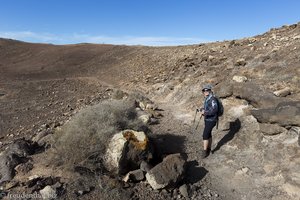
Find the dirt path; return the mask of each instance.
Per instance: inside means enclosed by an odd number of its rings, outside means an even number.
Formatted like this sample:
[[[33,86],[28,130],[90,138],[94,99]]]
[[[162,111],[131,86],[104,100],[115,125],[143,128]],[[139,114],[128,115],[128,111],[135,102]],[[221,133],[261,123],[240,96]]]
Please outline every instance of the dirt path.
[[[166,140],[164,144],[168,146],[168,151],[166,148],[166,153],[170,153],[179,152],[186,154],[187,158],[188,165],[187,172],[187,177],[186,182],[193,185],[193,187],[201,188],[201,193],[204,193],[203,197],[210,199],[239,199],[237,195],[220,187],[221,184],[224,184],[220,180],[221,177],[216,177],[214,172],[213,172],[210,164],[211,163],[207,161],[212,158],[208,157],[207,160],[202,160],[200,156],[200,152],[202,148],[201,130],[203,130],[203,123],[202,118],[199,124],[198,128],[195,132],[191,125],[193,121],[194,115],[192,113],[188,113],[179,105],[171,105],[167,103],[158,103],[160,109],[165,110],[161,113],[165,116],[161,117],[160,124],[153,126],[153,132],[156,134],[168,134],[173,135],[166,138]],[[197,115],[196,124],[199,120],[201,116]],[[216,157],[213,159],[217,159],[218,155],[216,154],[211,156]]]

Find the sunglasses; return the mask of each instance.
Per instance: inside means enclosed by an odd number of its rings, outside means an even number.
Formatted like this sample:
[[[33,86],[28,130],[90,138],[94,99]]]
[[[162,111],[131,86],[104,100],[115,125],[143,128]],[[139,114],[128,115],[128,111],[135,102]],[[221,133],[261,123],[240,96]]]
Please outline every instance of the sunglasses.
[[[202,92],[212,91],[210,89],[203,89]]]

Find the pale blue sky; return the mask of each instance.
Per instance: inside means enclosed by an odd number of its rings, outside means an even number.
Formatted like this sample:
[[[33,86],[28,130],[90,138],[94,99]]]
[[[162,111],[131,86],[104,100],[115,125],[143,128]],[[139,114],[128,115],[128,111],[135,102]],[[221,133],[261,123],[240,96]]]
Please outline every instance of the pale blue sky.
[[[98,43],[156,45],[172,45],[193,44],[211,41],[235,39],[261,34],[273,27],[279,27],[283,25],[297,23],[300,19],[300,0],[294,0],[173,0],[69,0],[0,0],[0,37],[9,38],[32,42],[62,44],[79,43],[83,42]]]

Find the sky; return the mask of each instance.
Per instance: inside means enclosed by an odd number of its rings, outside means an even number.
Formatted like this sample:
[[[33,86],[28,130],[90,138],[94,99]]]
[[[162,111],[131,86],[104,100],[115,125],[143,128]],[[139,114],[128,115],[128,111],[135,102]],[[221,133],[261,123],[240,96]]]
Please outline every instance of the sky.
[[[264,33],[270,29],[300,22],[300,0],[294,0],[0,0],[0,37],[20,40],[29,42],[42,43],[64,44],[87,43],[140,45],[161,46],[194,44],[244,38]]]

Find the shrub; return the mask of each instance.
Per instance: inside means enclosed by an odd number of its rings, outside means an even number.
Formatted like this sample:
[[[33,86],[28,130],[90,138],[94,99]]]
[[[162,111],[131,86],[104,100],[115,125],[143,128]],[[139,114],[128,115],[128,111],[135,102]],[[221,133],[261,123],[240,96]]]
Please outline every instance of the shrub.
[[[83,166],[91,166],[91,164],[96,168],[101,166],[101,161],[109,141],[114,134],[122,130],[126,129],[141,130],[143,126],[142,122],[137,119],[134,103],[129,101],[112,100],[108,100],[98,104],[87,108],[81,111],[62,127],[62,129],[56,133],[51,155],[50,157],[53,164],[58,165],[62,165],[68,169],[73,168],[78,165]]]

